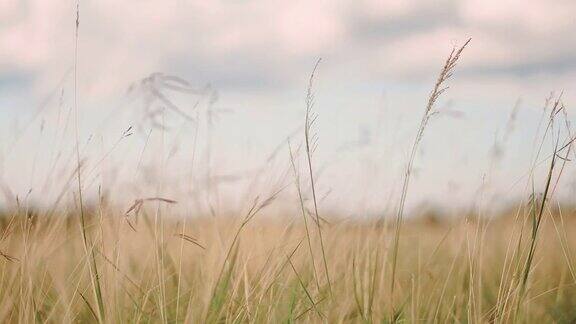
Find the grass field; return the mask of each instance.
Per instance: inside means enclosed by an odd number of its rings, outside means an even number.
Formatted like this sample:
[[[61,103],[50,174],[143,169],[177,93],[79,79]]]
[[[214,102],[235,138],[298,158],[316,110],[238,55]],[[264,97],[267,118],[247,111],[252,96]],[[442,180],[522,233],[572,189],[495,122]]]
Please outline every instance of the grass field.
[[[142,197],[126,210],[103,199],[89,205],[83,194],[83,168],[77,129],[74,205],[35,209],[17,200],[14,208],[5,211],[0,219],[0,323],[45,323],[99,322],[104,323],[261,323],[299,322],[352,323],[430,322],[435,323],[574,323],[576,319],[576,272],[572,254],[576,243],[576,212],[553,198],[557,185],[572,154],[572,132],[560,97],[549,100],[542,121],[542,138],[535,142],[533,164],[525,179],[531,188],[531,195],[508,211],[497,215],[484,214],[480,209],[451,218],[442,216],[406,217],[405,205],[410,196],[410,183],[414,163],[429,120],[436,112],[436,103],[443,93],[468,42],[449,54],[431,91],[412,145],[393,214],[388,217],[358,218],[324,214],[316,193],[314,153],[317,148],[313,90],[317,64],[310,78],[306,100],[302,144],[286,147],[291,169],[289,181],[268,194],[262,193],[239,213],[178,217],[177,202],[165,197]],[[295,212],[284,212],[271,208],[288,186],[296,198]],[[543,176],[534,171],[538,167],[546,168]],[[76,120],[79,113],[75,96]]]
[[[87,214],[88,251],[83,245],[76,214],[58,217],[18,214],[11,215],[2,225],[1,247],[5,256],[0,263],[0,319],[4,322],[336,322],[547,322],[572,323],[576,315],[575,276],[570,248],[575,246],[576,222],[573,215],[548,214],[539,231],[535,256],[525,281],[524,277],[531,239],[531,226],[526,217],[509,215],[487,222],[471,216],[452,221],[441,221],[425,218],[408,220],[402,232],[394,294],[391,295],[391,264],[394,229],[386,224],[377,221],[333,220],[322,226],[329,284],[316,231],[311,229],[309,243],[303,219],[291,215],[271,216],[262,210],[251,223],[244,226],[234,217],[203,218],[181,222],[161,220],[171,208],[164,206],[144,211],[129,225],[125,217],[103,207]]]

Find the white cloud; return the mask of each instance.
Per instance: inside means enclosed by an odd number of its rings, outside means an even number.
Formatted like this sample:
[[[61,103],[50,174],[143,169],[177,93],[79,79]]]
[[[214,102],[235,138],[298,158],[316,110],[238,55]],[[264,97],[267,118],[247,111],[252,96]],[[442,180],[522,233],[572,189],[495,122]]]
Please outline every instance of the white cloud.
[[[504,67],[562,59],[576,53],[576,45],[567,41],[576,27],[571,13],[576,12],[576,3],[562,0],[550,1],[425,1],[366,1],[361,2],[305,1],[263,1],[241,2],[207,1],[174,2],[168,1],[110,1],[82,2],[81,7],[80,59],[83,74],[95,93],[109,93],[122,84],[153,71],[167,68],[193,70],[200,68],[216,76],[228,73],[238,73],[233,79],[240,80],[246,72],[246,83],[252,82],[249,69],[226,69],[224,65],[245,61],[259,71],[259,76],[289,80],[310,68],[306,63],[321,55],[337,55],[339,64],[353,64],[358,61],[368,66],[375,66],[387,76],[430,73],[449,47],[470,37],[474,38],[467,63],[469,67],[478,66]],[[67,1],[31,1],[23,7],[9,1],[3,4],[3,15],[13,22],[0,25],[0,69],[31,71],[43,85],[57,78],[72,64],[75,3]],[[371,32],[356,28],[358,23],[372,23]]]

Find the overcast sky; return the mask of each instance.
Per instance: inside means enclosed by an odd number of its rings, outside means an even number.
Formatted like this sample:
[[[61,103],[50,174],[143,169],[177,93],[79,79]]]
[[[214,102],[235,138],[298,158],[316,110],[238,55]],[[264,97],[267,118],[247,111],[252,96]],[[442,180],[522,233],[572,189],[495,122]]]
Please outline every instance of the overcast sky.
[[[151,138],[161,133],[180,145],[165,144],[179,152],[164,151],[164,167],[174,166],[173,178],[181,179],[189,166],[194,133],[203,145],[213,145],[206,171],[227,175],[259,168],[279,144],[281,152],[269,178],[280,177],[289,150],[280,144],[302,125],[307,80],[316,60],[321,57],[315,88],[319,141],[317,160],[321,190],[326,193],[326,206],[345,206],[352,211],[361,207],[372,212],[383,209],[397,189],[411,141],[435,77],[451,49],[472,38],[450,83],[451,87],[439,105],[440,115],[431,122],[416,164],[414,187],[408,204],[465,205],[475,200],[482,182],[490,181],[493,192],[522,195],[523,186],[512,186],[528,168],[542,107],[551,91],[562,91],[569,114],[576,100],[576,2],[571,0],[365,1],[80,1],[80,24],[78,46],[78,71],[81,141],[89,141],[85,152],[101,182],[122,161],[139,161],[147,134],[157,120],[146,119],[154,108],[146,107],[146,94],[130,95],[140,80],[157,71],[187,80],[198,92],[194,94],[166,93],[182,110],[167,109],[162,120],[167,131],[152,131]],[[7,195],[38,195],[56,165],[64,169],[69,162],[59,156],[73,132],[62,130],[66,114],[72,105],[76,3],[72,1],[0,0],[0,122],[2,130],[2,186],[10,189]],[[219,115],[211,127],[187,120],[210,105]],[[135,137],[115,146],[119,134],[130,125],[136,129]],[[132,181],[136,178],[131,165],[113,172]],[[239,185],[229,184],[229,195],[237,196]],[[568,173],[567,188],[575,174]],[[493,151],[504,151],[495,160]],[[201,156],[208,154],[200,145]]]

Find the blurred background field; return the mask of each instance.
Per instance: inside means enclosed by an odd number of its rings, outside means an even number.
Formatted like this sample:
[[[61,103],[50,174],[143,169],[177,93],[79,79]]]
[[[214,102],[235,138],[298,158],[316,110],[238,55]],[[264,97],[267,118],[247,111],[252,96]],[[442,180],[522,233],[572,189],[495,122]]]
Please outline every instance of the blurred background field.
[[[132,220],[133,230],[122,215],[101,206],[89,212],[88,226],[98,268],[98,280],[101,285],[106,322],[375,322],[391,320],[391,313],[399,322],[547,322],[570,323],[574,318],[575,297],[573,251],[576,220],[572,212],[554,213],[547,217],[540,234],[536,256],[525,295],[520,301],[520,284],[530,233],[529,224],[511,212],[488,221],[480,220],[473,215],[451,220],[426,215],[406,221],[399,250],[398,275],[394,298],[390,296],[390,264],[393,230],[388,224],[367,220],[333,218],[322,227],[332,291],[331,296],[323,269],[317,236],[312,239],[315,266],[311,258],[302,219],[291,215],[270,214],[264,210],[241,233],[237,242],[233,244],[234,235],[240,226],[237,215],[199,218],[187,221],[163,220],[171,208],[154,204]],[[91,286],[89,265],[78,225],[78,215],[71,211],[52,217],[32,214],[26,217],[24,212],[3,218],[1,251],[5,256],[2,261],[0,318],[5,322],[94,322],[98,317],[98,305]]]

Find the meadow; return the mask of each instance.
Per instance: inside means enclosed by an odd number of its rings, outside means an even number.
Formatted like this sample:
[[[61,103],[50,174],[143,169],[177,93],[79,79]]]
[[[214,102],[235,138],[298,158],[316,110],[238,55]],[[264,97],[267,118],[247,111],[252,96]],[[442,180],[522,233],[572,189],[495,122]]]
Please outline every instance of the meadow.
[[[171,210],[166,206],[142,210],[139,217],[128,224],[123,214],[102,206],[86,212],[86,232],[89,242],[84,246],[77,213],[63,212],[57,217],[21,212],[4,219],[2,226],[2,253],[0,287],[0,317],[3,322],[267,322],[492,322],[546,322],[571,323],[576,315],[576,299],[572,251],[576,222],[573,214],[547,210],[536,237],[537,243],[531,265],[527,264],[533,233],[528,206],[519,212],[489,221],[480,219],[471,214],[454,221],[427,217],[409,220],[404,224],[401,236],[395,282],[391,281],[394,226],[383,221],[330,219],[322,228],[326,266],[314,222],[291,215],[267,215],[265,210],[259,211],[250,224],[245,224],[234,215],[198,218],[185,221],[164,221],[163,216]]]
[[[180,203],[164,196],[142,197],[126,208],[108,202],[104,194],[88,204],[83,194],[83,169],[77,136],[74,204],[38,209],[16,200],[15,207],[3,212],[0,227],[0,321],[4,323],[62,323],[85,322],[114,323],[279,323],[305,322],[334,323],[529,323],[540,322],[573,323],[576,319],[576,274],[572,253],[575,245],[576,218],[572,207],[553,198],[557,185],[572,154],[572,134],[561,97],[548,99],[542,121],[542,138],[535,143],[533,166],[525,180],[532,187],[530,196],[499,215],[487,215],[475,208],[451,218],[435,215],[409,217],[405,211],[415,159],[429,119],[437,113],[436,102],[443,94],[467,43],[454,49],[443,64],[415,133],[394,213],[380,217],[358,218],[324,214],[317,196],[314,158],[319,130],[315,129],[314,90],[315,67],[308,86],[302,144],[290,143],[286,148],[290,169],[288,181],[266,193],[260,193],[240,212],[182,217],[173,209]],[[273,208],[287,187],[297,196],[296,212],[283,212]],[[537,167],[546,168],[542,180],[535,171]]]

